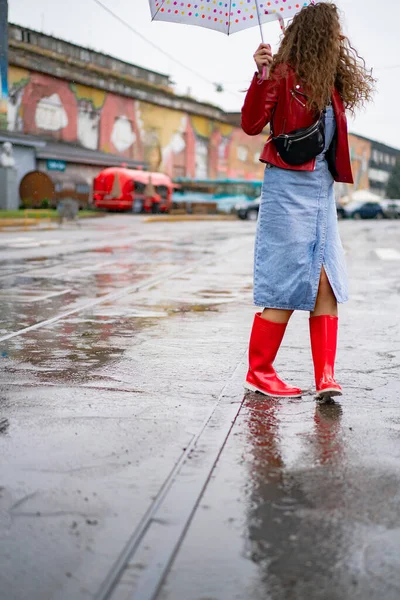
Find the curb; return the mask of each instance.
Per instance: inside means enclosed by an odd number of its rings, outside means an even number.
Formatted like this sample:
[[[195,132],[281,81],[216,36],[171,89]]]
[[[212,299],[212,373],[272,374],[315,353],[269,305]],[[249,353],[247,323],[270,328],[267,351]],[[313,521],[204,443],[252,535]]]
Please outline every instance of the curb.
[[[57,217],[33,218],[28,218],[22,217],[20,218],[0,218],[0,228],[7,227],[12,227],[19,226],[23,227],[26,226],[39,225],[43,223],[57,223],[60,219]],[[79,216],[78,221],[85,219],[92,218],[102,218],[106,215],[102,213],[95,213],[92,215],[87,215]]]
[[[162,222],[199,221],[233,221],[238,219],[235,215],[184,215],[168,216],[164,216],[158,216],[148,217],[144,219],[144,223]]]

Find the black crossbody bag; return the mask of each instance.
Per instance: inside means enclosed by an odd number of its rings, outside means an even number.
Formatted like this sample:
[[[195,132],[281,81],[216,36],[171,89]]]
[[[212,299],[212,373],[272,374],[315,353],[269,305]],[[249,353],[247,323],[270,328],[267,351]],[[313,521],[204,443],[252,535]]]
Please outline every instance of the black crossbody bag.
[[[279,154],[283,161],[292,166],[299,166],[313,159],[324,150],[325,144],[325,111],[322,111],[316,123],[306,128],[301,128],[285,134],[283,133],[275,137],[271,130],[273,141]]]

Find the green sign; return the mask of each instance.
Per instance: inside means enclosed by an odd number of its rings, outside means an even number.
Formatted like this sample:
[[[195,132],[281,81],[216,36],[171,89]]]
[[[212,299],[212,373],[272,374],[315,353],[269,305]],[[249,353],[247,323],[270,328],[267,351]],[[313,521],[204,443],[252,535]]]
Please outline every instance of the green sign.
[[[66,168],[66,162],[62,160],[56,160],[51,159],[47,160],[47,169],[50,171],[60,171],[64,172]]]

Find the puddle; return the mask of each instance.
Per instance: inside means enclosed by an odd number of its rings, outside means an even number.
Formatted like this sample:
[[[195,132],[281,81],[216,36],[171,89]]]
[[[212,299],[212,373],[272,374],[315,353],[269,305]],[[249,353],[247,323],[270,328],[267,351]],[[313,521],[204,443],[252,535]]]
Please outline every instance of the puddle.
[[[198,292],[198,295],[209,300],[214,299],[218,302],[225,299],[233,300],[233,294],[231,291],[219,290],[202,290]]]
[[[170,314],[183,313],[189,313],[218,312],[220,307],[215,303],[199,303],[195,304],[185,303],[176,304],[168,305],[167,306],[163,305],[162,308]]]
[[[164,311],[140,310],[128,310],[125,308],[117,309],[119,308],[112,308],[108,309],[101,306],[93,311],[96,316],[96,318],[100,317],[104,319],[109,318],[111,323],[115,318],[132,319],[139,319],[160,318],[167,317],[168,313]],[[96,319],[87,319],[86,322],[88,323],[92,322],[96,322]]]
[[[42,256],[40,257],[33,257],[27,258],[26,257],[25,262],[31,263],[42,262],[50,261],[51,259],[50,257],[46,256]]]
[[[88,319],[74,318],[66,319],[46,328],[33,331],[24,336],[24,340],[16,339],[5,343],[2,348],[6,355],[2,370],[7,379],[20,381],[27,377],[29,381],[53,383],[87,383],[91,380],[97,381],[99,377],[104,378],[104,370],[120,360],[123,354],[135,344],[135,336],[145,328],[153,326],[158,322],[147,313],[146,318],[112,318],[91,315]]]

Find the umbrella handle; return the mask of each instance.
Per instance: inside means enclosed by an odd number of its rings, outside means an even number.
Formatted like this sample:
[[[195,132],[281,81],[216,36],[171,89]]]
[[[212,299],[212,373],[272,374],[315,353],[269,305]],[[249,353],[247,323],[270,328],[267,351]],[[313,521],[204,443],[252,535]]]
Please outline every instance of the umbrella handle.
[[[267,69],[265,65],[264,64],[262,72],[258,80],[259,85],[260,84],[267,79]],[[285,34],[285,22],[282,17],[281,15],[277,15],[277,18],[281,27],[281,29]],[[261,38],[264,43],[264,37],[262,33],[262,30],[260,18],[259,17],[259,22],[261,34]]]
[[[258,80],[259,85],[260,84],[267,79],[267,70],[265,65],[264,64],[261,75]],[[279,22],[282,32],[285,32],[285,29],[284,20],[280,14],[277,14],[277,18]],[[262,27],[260,17],[258,13],[259,20],[259,24],[262,40],[264,42]],[[258,4],[257,6],[257,11],[258,9]]]
[[[284,21],[283,17],[279,14],[278,13],[277,17],[279,21],[280,26],[283,33],[285,32],[285,28]]]
[[[259,75],[257,80],[257,84],[260,85],[267,79],[267,70],[265,65],[263,65],[262,71]]]

